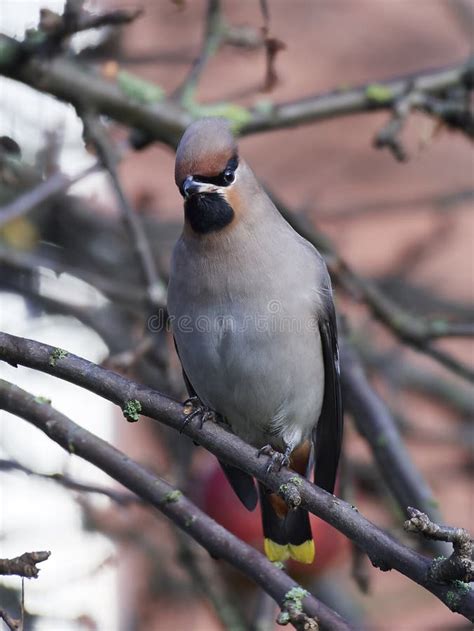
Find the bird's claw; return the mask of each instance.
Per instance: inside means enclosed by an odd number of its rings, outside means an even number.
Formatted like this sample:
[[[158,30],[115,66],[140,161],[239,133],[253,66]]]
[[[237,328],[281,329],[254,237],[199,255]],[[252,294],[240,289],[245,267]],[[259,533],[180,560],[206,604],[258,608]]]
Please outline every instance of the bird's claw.
[[[201,430],[205,422],[210,421],[216,421],[216,413],[210,408],[202,403],[196,395],[185,400],[183,404],[183,411],[185,415],[185,418],[180,430],[181,433],[191,420],[197,416],[200,420],[200,425],[199,427]]]
[[[266,472],[267,474],[274,470],[276,471],[280,471],[282,467],[287,467],[290,462],[290,454],[288,450],[283,453],[277,451],[270,445],[266,445],[258,450],[257,457],[260,457],[261,455],[265,455],[269,456],[269,461],[266,468]]]

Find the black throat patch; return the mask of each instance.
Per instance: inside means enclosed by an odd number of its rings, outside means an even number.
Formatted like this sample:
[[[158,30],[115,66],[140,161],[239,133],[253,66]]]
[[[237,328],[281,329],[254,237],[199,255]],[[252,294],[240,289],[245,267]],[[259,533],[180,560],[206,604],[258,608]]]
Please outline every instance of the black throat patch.
[[[186,200],[184,204],[185,216],[191,227],[197,233],[204,234],[219,230],[230,224],[234,217],[234,212],[232,208],[219,193],[197,193]]]

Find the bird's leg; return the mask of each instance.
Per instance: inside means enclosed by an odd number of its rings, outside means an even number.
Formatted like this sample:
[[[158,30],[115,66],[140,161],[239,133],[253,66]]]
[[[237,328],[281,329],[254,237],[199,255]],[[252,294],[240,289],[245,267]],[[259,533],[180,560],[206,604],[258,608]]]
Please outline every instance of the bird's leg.
[[[290,461],[290,457],[292,450],[291,446],[287,446],[284,453],[275,450],[269,443],[258,450],[257,457],[259,457],[262,455],[269,455],[269,460],[268,464],[266,468],[266,474],[274,470],[279,471],[283,467],[289,465]]]
[[[180,431],[182,432],[187,425],[193,418],[198,417],[200,418],[200,430],[206,421],[217,421],[217,413],[213,410],[204,404],[202,402],[197,396],[192,396],[185,400],[183,404],[183,410],[185,417],[183,424]]]

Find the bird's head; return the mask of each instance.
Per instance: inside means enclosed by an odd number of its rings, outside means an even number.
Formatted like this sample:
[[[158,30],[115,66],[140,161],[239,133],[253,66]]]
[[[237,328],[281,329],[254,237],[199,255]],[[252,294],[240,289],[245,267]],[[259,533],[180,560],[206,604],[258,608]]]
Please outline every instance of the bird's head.
[[[236,213],[236,201],[239,197],[235,193],[239,186],[240,169],[237,145],[227,121],[222,118],[203,118],[191,124],[184,133],[177,150],[175,168],[175,181],[184,199],[185,218],[187,223],[195,233],[206,234],[220,230],[233,223]]]

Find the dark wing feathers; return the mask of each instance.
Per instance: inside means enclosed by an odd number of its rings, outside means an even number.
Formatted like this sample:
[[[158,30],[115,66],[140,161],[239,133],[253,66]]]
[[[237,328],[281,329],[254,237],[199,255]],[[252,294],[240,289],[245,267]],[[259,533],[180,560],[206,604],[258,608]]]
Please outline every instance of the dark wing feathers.
[[[315,457],[314,480],[315,484],[333,494],[342,441],[343,425],[343,411],[341,389],[340,384],[339,355],[337,339],[337,328],[336,317],[331,295],[329,294],[324,312],[319,319],[319,328],[323,355],[325,384],[322,408],[318,424],[313,433],[313,439],[315,447]]]

